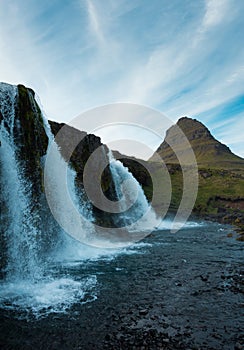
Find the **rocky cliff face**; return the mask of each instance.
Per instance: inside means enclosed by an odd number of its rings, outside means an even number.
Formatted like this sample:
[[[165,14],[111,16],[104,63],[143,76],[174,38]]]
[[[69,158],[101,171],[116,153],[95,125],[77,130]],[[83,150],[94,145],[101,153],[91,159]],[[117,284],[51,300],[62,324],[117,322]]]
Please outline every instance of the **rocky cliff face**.
[[[48,145],[48,138],[46,134],[40,109],[35,100],[35,94],[33,90],[27,88],[22,85],[18,85],[18,92],[16,104],[16,112],[14,130],[15,143],[19,160],[24,164],[23,168],[25,173],[24,176],[28,178],[32,185],[32,191],[33,195],[43,191],[42,183],[43,169],[41,163],[41,159],[46,153]]]
[[[76,172],[76,186],[82,190],[84,189],[83,180],[84,169],[89,158],[100,146],[102,150],[91,165],[90,177],[91,181],[95,180],[95,176],[103,167],[105,163],[109,165],[108,150],[107,146],[102,144],[100,137],[76,129],[63,123],[58,123],[53,121],[49,121],[53,135],[56,136],[61,129],[63,130],[62,138],[58,138],[57,142],[63,157]],[[115,192],[113,179],[110,170],[109,166],[106,166],[102,174],[101,181],[101,188],[106,197],[112,200],[117,200]],[[96,207],[92,206],[96,221],[102,226],[113,225],[113,221],[112,216],[109,217],[108,215]],[[77,147],[73,150],[73,144],[77,144]],[[72,152],[72,154],[69,160],[69,156]],[[88,199],[84,193],[86,200]]]
[[[107,146],[102,144],[100,137],[93,134],[87,134],[86,132],[78,130],[74,128],[63,123],[58,123],[53,121],[49,121],[53,135],[56,136],[59,131],[65,126],[63,135],[62,140],[59,141],[59,145],[61,153],[65,160],[69,161],[70,164],[77,173],[77,181],[79,185],[83,185],[83,175],[84,169],[88,159],[95,150],[102,146],[104,150],[103,155],[107,164],[109,163],[108,156],[108,150]],[[103,173],[101,186],[104,192],[109,196],[113,196],[113,183],[112,179],[111,174],[108,167],[106,167]],[[99,160],[102,164],[103,159],[97,159],[98,163],[94,165],[94,172],[96,171],[95,166],[99,168]],[[77,142],[77,147],[72,151],[72,145]],[[72,155],[70,159],[67,159],[71,151]]]
[[[33,90],[21,85],[17,85],[17,92],[14,105],[14,117],[11,124],[8,113],[5,108],[5,119],[4,121],[3,111],[4,107],[2,102],[0,118],[0,122],[4,123],[7,130],[12,133],[15,146],[15,152],[19,163],[20,161],[24,173],[23,176],[28,178],[32,185],[32,195],[35,196],[43,191],[42,186],[42,174],[41,157],[46,154],[48,143],[48,138],[46,134],[40,109],[35,100],[35,94]]]

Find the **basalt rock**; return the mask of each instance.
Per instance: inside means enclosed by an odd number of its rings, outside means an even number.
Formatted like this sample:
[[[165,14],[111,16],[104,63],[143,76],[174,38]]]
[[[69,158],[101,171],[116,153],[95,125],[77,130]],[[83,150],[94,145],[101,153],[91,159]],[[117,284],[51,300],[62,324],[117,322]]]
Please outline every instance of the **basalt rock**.
[[[34,196],[43,191],[42,181],[43,173],[41,163],[41,159],[46,153],[48,145],[48,138],[46,134],[40,109],[34,98],[35,94],[33,90],[21,85],[17,85],[18,91],[16,101],[16,109],[14,123],[14,130],[13,130],[16,148],[17,157],[19,161],[23,165],[24,177],[28,178],[28,179],[32,185],[32,195]]]
[[[98,155],[91,165],[89,176],[91,181],[95,181],[95,175],[107,164],[102,172],[100,185],[103,192],[106,197],[111,200],[117,200],[112,177],[108,163],[109,165],[108,153],[109,151],[106,145],[102,144],[100,137],[76,129],[66,124],[49,121],[52,132],[54,136],[58,136],[58,135],[62,128],[62,137],[56,137],[56,139],[61,153],[64,158],[76,172],[76,179],[75,179],[77,187],[82,190],[84,189],[84,170],[88,160],[95,151],[99,149]],[[95,206],[92,206],[96,221],[100,225],[105,226],[113,226],[113,215],[109,216],[104,212]],[[83,191],[86,200],[89,200],[86,195]]]

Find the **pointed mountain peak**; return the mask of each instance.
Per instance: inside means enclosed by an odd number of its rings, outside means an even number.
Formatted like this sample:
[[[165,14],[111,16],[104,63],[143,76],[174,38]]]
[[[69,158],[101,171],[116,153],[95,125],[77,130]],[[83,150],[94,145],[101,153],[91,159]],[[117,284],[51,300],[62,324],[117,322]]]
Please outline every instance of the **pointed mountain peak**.
[[[185,159],[187,164],[187,154],[191,148],[195,155],[198,165],[221,167],[228,167],[241,164],[243,167],[244,163],[244,159],[241,158],[232,153],[228,147],[214,138],[206,126],[198,120],[187,117],[183,117],[178,120],[176,124],[171,127],[167,130],[165,140],[159,147],[156,152],[166,163],[180,163],[175,153],[176,152],[178,156],[184,155],[183,159]],[[149,160],[156,160],[156,156],[155,153]],[[189,142],[186,142],[186,137]]]

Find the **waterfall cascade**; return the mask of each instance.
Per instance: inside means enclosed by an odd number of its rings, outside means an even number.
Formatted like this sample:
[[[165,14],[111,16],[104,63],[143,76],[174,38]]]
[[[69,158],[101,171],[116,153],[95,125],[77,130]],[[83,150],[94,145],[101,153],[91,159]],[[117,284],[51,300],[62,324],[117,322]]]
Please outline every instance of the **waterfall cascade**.
[[[0,98],[1,112],[3,116],[3,121],[0,126],[1,136],[1,145],[0,149],[1,161],[1,181],[3,190],[1,195],[3,202],[3,211],[2,216],[3,222],[1,226],[7,247],[7,259],[6,270],[7,278],[15,279],[20,276],[35,279],[41,276],[41,266],[38,262],[38,236],[41,234],[35,224],[36,219],[31,212],[30,185],[22,175],[20,165],[16,155],[16,146],[14,142],[15,107],[17,92],[17,87],[5,84],[1,85]]]
[[[84,195],[81,189],[78,189],[75,185],[76,172],[69,166],[61,155],[59,148],[51,131],[48,122],[44,119],[44,126],[49,140],[49,144],[47,152],[48,158],[44,162],[48,161],[50,165],[45,167],[45,191],[52,213],[62,228],[68,232],[76,232],[77,237],[79,237],[79,241],[85,242],[87,239],[94,231],[92,223],[94,219],[91,206],[89,202],[84,200]]]
[[[18,86],[0,83],[0,129],[1,141],[0,148],[1,214],[1,255],[0,266],[3,278],[0,282],[0,307],[27,312],[32,312],[36,317],[52,312],[63,312],[73,303],[84,298],[88,301],[96,297],[93,291],[96,281],[96,276],[89,276],[73,279],[58,271],[58,265],[54,268],[55,260],[65,261],[65,255],[68,251],[69,258],[76,259],[75,254],[82,260],[81,251],[84,251],[84,258],[89,257],[93,254],[66,235],[53,218],[45,200],[44,193],[39,194],[35,193],[31,181],[26,175],[26,164],[28,157],[19,158],[19,145],[15,141],[21,133],[21,125],[16,115],[18,108]],[[57,149],[56,159],[53,165],[53,173],[49,184],[53,186],[54,200],[61,215],[74,224],[66,211],[65,202],[59,187],[54,188],[59,178],[59,169],[64,166],[64,161]],[[89,209],[86,202],[82,207],[78,201],[74,184],[74,173],[68,166],[68,187],[72,197],[82,214],[89,217]],[[53,140],[47,122],[43,120],[46,132],[49,138],[49,145]],[[26,91],[35,116],[35,102],[31,93]],[[45,161],[45,156],[39,159],[43,168]],[[53,248],[59,248],[57,252],[53,252]],[[61,251],[60,248],[65,245],[65,250]],[[90,291],[90,298],[85,294]],[[84,231],[88,227],[84,226]]]
[[[118,160],[114,159],[112,152],[113,151],[109,151],[110,168],[112,175],[115,187],[116,194],[120,202],[121,212],[117,219],[118,226],[127,226],[129,231],[139,230],[143,230],[151,229],[159,224],[159,220],[157,219],[155,214],[153,210],[147,200],[143,190],[141,186],[128,169]]]
[[[1,136],[0,155],[1,205],[3,209],[1,215],[1,234],[0,238],[1,252],[0,267],[4,277],[1,281],[0,306],[7,308],[29,309],[38,314],[45,309],[49,312],[63,311],[76,300],[82,300],[85,296],[87,290],[92,290],[96,284],[96,276],[71,278],[57,270],[57,259],[64,263],[66,259],[81,260],[109,252],[100,249],[90,248],[68,236],[52,217],[51,212],[58,216],[62,226],[68,227],[72,230],[76,230],[80,241],[88,242],[92,236],[98,234],[94,230],[92,208],[75,185],[76,172],[69,167],[61,155],[55,142],[48,123],[44,118],[40,122],[40,112],[31,91],[25,88],[27,92],[26,97],[33,114],[33,118],[39,118],[38,122],[44,130],[44,135],[48,137],[48,153],[52,144],[54,149],[51,167],[46,175],[45,191],[51,191],[52,211],[48,207],[43,190],[43,180],[40,175],[43,171],[47,156],[31,150],[31,155],[21,157],[21,145],[17,142],[25,142],[25,137],[19,138],[26,120],[20,122],[16,115],[19,107],[19,87],[1,83],[0,88],[0,132]],[[114,159],[111,152],[109,153],[110,167],[116,193],[120,203],[121,211],[116,217],[118,226],[131,230],[145,230],[147,225],[150,229],[157,224],[156,216],[148,203],[141,187],[134,177],[122,163]],[[33,155],[40,157],[31,164],[38,164],[39,170],[33,175],[28,161],[28,157],[33,161]],[[63,191],[64,186],[68,190],[69,198],[76,210],[69,211],[67,204],[67,191]],[[67,172],[66,177],[67,183],[60,183],[60,175],[63,171]],[[33,147],[42,147],[38,138]],[[90,299],[86,297],[88,301],[96,297],[94,292]],[[38,186],[33,182],[38,179]],[[31,144],[31,140],[26,140]]]

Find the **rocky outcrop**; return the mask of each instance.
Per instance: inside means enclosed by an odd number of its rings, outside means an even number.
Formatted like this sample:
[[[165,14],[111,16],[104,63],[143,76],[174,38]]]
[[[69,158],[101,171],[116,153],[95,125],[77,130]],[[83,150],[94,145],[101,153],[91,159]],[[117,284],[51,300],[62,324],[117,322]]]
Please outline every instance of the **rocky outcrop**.
[[[62,138],[58,138],[57,141],[61,153],[64,158],[76,172],[76,183],[77,187],[83,190],[83,176],[85,167],[89,158],[97,149],[101,147],[101,151],[91,165],[90,173],[91,181],[95,180],[95,175],[103,168],[104,164],[109,164],[108,154],[108,150],[107,146],[102,144],[101,139],[97,136],[76,129],[63,123],[58,123],[53,121],[49,121],[52,133],[55,137],[62,128]],[[104,194],[109,200],[117,200],[112,177],[109,166],[106,166],[102,173],[101,182],[101,187]],[[94,215],[99,225],[106,226],[104,227],[113,225],[113,215],[110,216],[92,204],[92,206]],[[77,143],[77,147],[73,150],[73,145]],[[90,200],[85,195],[86,200]]]
[[[14,249],[18,250],[21,255],[25,257],[22,261],[33,261],[38,262],[45,258],[46,254],[58,244],[62,244],[63,236],[62,230],[55,220],[52,214],[46,199],[43,180],[45,159],[49,144],[50,133],[35,98],[34,91],[22,85],[14,86],[4,83],[0,83],[0,116],[2,143],[0,158],[0,177],[2,188],[0,195],[1,209],[0,249],[2,253],[0,257],[0,270],[5,271],[9,261],[9,246],[13,240],[17,242]],[[81,194],[80,199],[83,205],[85,200],[89,200],[83,193],[79,193],[79,189],[83,189],[83,172],[88,160],[97,149],[102,149],[100,155],[92,165],[89,175],[92,182],[99,169],[104,169],[101,179],[102,192],[111,200],[116,200],[113,181],[109,166],[108,153],[108,148],[102,144],[100,138],[94,135],[89,135],[66,125],[64,138],[58,145],[63,157],[76,172],[77,193]],[[102,226],[114,226],[113,218],[94,206],[87,205],[89,219],[91,219],[91,210],[93,210],[93,218]],[[51,131],[55,136],[64,125],[50,121]],[[27,263],[23,268],[26,274],[29,274],[30,267]],[[70,148],[77,140],[77,146],[74,151]],[[68,155],[72,150],[70,160]]]
[[[29,185],[28,194],[37,202],[44,191],[42,179],[43,175],[42,158],[46,153],[48,145],[48,138],[46,134],[42,116],[40,109],[35,100],[35,94],[33,90],[21,85],[15,87],[1,82],[1,89],[0,120],[9,136],[8,136],[13,144],[16,161],[21,170],[21,175]]]
[[[13,130],[18,160],[22,163],[25,178],[29,179],[32,185],[32,195],[34,196],[43,191],[42,182],[43,171],[41,163],[41,159],[46,153],[48,145],[48,138],[45,131],[42,115],[39,107],[35,100],[35,94],[33,90],[21,85],[17,85],[18,90],[16,102],[16,109],[14,123],[14,128]]]
[[[108,150],[107,146],[102,144],[100,137],[93,134],[87,134],[86,132],[78,130],[70,126],[63,123],[58,123],[53,121],[49,121],[53,135],[56,136],[63,126],[64,128],[64,133],[61,142],[59,142],[60,151],[65,160],[69,162],[77,174],[77,180],[79,184],[83,184],[83,175],[84,169],[88,159],[95,150],[102,146],[104,150],[103,155],[106,159],[105,161],[108,165],[109,162],[107,154],[108,154]],[[112,195],[113,191],[113,183],[111,175],[108,167],[106,167],[103,173],[101,186],[104,192],[108,195]],[[74,143],[77,143],[77,147],[72,151],[72,147]],[[69,158],[69,153],[72,153],[70,160]],[[95,165],[99,167],[99,163]]]

